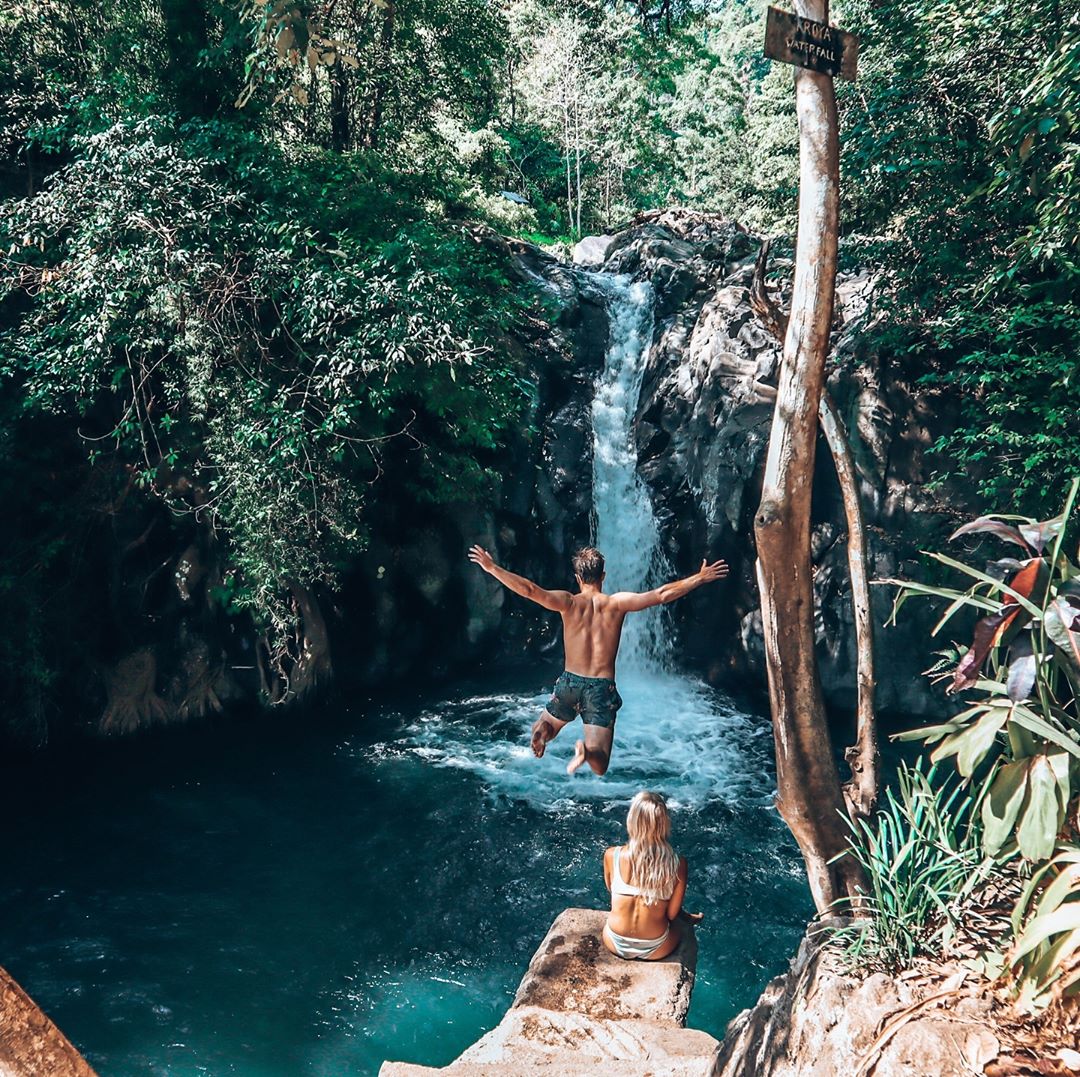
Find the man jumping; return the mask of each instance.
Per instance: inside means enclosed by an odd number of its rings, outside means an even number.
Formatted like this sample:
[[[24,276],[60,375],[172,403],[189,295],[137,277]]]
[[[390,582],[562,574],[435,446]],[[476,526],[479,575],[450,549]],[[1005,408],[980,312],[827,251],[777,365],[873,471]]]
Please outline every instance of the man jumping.
[[[470,549],[468,558],[512,591],[562,616],[565,658],[564,669],[556,683],[552,697],[532,729],[532,749],[537,758],[542,757],[549,742],[580,713],[584,726],[584,739],[577,742],[574,756],[566,768],[571,775],[586,761],[598,776],[607,772],[611,753],[616,713],[623,703],[615,686],[615,664],[625,615],[676,601],[702,585],[726,577],[729,568],[723,560],[708,564],[704,559],[699,573],[642,593],[620,592],[609,595],[602,591],[605,574],[603,554],[591,546],[578,551],[571,560],[579,589],[577,595],[565,590],[546,590],[529,580],[497,565],[486,550],[477,545]]]

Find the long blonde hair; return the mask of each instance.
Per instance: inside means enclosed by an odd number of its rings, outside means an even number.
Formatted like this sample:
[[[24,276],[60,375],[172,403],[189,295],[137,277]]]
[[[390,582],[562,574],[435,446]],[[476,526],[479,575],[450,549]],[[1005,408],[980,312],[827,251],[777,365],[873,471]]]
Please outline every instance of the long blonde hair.
[[[669,842],[671,824],[664,799],[656,793],[641,791],[634,796],[627,817],[627,829],[629,837],[626,848],[627,854],[632,863],[634,882],[646,904],[651,905],[669,899],[674,890],[678,875],[679,859]]]

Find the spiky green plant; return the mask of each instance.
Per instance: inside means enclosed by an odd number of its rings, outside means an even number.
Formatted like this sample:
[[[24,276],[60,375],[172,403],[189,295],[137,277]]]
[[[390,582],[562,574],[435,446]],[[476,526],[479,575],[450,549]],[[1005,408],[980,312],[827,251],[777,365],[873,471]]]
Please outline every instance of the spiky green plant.
[[[852,964],[893,970],[908,966],[918,955],[931,955],[948,947],[965,900],[986,877],[991,863],[981,852],[981,825],[977,810],[977,798],[958,781],[941,781],[935,765],[924,771],[921,757],[914,766],[900,765],[895,790],[889,787],[874,818],[848,823],[852,831],[851,853],[863,867],[868,889],[857,910],[860,915],[837,930],[834,936]],[[857,911],[847,907],[836,911]]]

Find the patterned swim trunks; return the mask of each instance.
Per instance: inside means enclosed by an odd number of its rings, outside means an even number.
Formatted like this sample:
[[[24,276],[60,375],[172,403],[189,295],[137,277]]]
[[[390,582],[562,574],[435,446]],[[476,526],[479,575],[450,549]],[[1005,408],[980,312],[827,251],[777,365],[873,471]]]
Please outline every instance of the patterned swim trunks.
[[[613,727],[617,712],[623,702],[612,679],[588,677],[564,671],[556,682],[551,700],[547,704],[547,712],[560,721],[570,722],[580,713],[583,723],[603,727]]]

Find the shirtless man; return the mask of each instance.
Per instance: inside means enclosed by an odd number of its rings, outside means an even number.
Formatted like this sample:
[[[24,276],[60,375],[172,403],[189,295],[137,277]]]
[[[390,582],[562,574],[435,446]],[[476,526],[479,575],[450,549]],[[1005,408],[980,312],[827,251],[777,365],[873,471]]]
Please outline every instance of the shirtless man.
[[[595,773],[602,776],[609,767],[616,713],[622,703],[615,684],[615,664],[625,615],[676,601],[704,584],[726,577],[729,568],[723,560],[708,564],[704,559],[699,573],[642,593],[620,592],[609,595],[603,592],[604,556],[591,546],[578,551],[571,560],[580,592],[546,589],[497,565],[487,550],[475,545],[469,551],[469,559],[514,592],[552,611],[559,612],[563,623],[565,671],[556,682],[553,696],[532,729],[532,750],[538,758],[544,755],[547,744],[580,713],[584,724],[584,739],[577,741],[575,753],[566,770],[572,775],[586,761]]]

